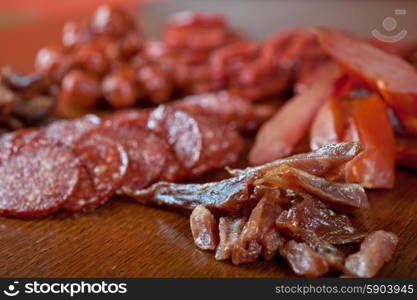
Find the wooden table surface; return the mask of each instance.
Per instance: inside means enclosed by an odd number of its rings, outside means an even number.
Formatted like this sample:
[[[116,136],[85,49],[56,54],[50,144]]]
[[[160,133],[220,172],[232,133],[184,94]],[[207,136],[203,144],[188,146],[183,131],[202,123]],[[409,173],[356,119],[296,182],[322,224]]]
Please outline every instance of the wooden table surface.
[[[273,277],[294,276],[284,261],[278,257],[270,262],[260,260],[250,264],[235,266],[228,262],[217,262],[212,252],[198,250],[194,245],[189,226],[189,212],[185,211],[144,206],[128,199],[113,199],[108,203],[94,211],[75,214],[61,212],[47,218],[36,220],[20,220],[0,217],[0,277],[7,277],[239,277]],[[381,271],[377,276],[400,277],[417,277],[417,174],[404,170],[399,170],[394,190],[368,192],[371,204],[371,209],[352,214],[354,224],[369,231],[383,229],[397,233],[400,238],[395,256]],[[220,179],[225,176],[225,171],[213,171],[202,180]],[[242,160],[237,164],[241,166],[246,163]]]
[[[200,251],[194,246],[189,227],[188,212],[182,211],[143,206],[127,199],[114,199],[105,205],[91,212],[72,214],[62,212],[40,220],[19,220],[0,217],[0,277],[273,277],[294,276],[282,259],[278,258],[268,262],[260,260],[250,264],[234,266],[229,262],[219,262],[214,259],[213,253]],[[372,208],[353,215],[354,223],[368,230],[383,229],[397,233],[400,239],[394,258],[380,271],[379,276],[400,277],[417,277],[417,173],[399,169],[395,188],[388,191],[373,191],[368,193]],[[22,27],[18,27],[15,32],[26,34],[32,43],[26,47],[25,54],[21,46],[13,55],[10,38],[15,36],[14,32],[0,30],[0,40],[9,40],[7,60],[8,64],[27,66],[26,62],[33,56],[33,50],[42,45],[47,38],[47,32],[56,37],[59,31],[58,23],[54,26],[32,27],[41,38],[36,39]],[[217,171],[207,176],[206,179],[221,178],[225,173]],[[3,63],[5,59],[4,52],[1,58]],[[244,160],[240,160],[240,165],[244,165]],[[46,34],[39,35],[40,31]]]

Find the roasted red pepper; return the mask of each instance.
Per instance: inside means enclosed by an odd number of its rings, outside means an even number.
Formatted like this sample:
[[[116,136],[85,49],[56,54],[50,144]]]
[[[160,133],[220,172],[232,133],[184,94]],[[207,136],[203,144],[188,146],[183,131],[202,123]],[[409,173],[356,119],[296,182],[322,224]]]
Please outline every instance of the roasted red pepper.
[[[347,119],[342,107],[342,103],[339,98],[333,97],[328,100],[320,109],[316,116],[312,125],[310,129],[310,148],[313,150],[317,149],[327,144],[340,142],[344,140],[343,139],[346,127]]]
[[[401,58],[379,49],[362,40],[353,37],[342,32],[325,28],[320,28],[315,30],[319,38],[320,43],[326,52],[331,56],[354,77],[359,77],[375,90],[379,92],[387,103],[394,111],[404,131],[412,135],[417,135],[417,71],[413,66]]]
[[[395,165],[396,155],[395,140],[390,118],[388,112],[387,107],[381,98],[376,94],[371,94],[370,96],[363,98],[348,99],[351,111],[350,125],[345,133],[345,140],[355,140],[359,139],[366,149],[347,165],[346,174],[348,182],[357,182],[367,188],[392,188],[395,180]]]
[[[254,145],[249,154],[249,160],[251,164],[257,165],[290,155],[296,146],[304,137],[307,133],[313,119],[321,105],[332,95],[333,89],[333,84],[339,76],[339,69],[335,64],[330,64],[325,66],[321,75],[308,91],[291,99],[278,111],[276,115],[263,125],[258,132]]]

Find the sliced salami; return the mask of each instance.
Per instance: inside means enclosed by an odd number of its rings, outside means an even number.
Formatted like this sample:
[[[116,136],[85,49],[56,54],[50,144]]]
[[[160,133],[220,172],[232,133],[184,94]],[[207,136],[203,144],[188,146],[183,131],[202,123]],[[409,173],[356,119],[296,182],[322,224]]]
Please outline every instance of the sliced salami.
[[[25,134],[19,138],[15,138],[15,143],[20,143],[19,149],[10,154],[8,158],[0,163],[0,171],[2,175],[0,181],[0,213],[5,216],[26,217],[42,217],[59,209],[65,201],[69,198],[76,188],[79,181],[80,169],[80,163],[69,148],[60,143],[43,138],[39,138],[25,142]]]
[[[100,124],[101,121],[99,117],[90,114],[85,116],[81,118],[70,120],[62,120],[56,121],[47,126],[42,129],[43,133],[46,137],[58,140],[67,145],[72,145],[74,141],[78,140],[83,134],[96,127]]]
[[[33,128],[29,128],[25,129],[21,129],[4,135],[0,138],[0,160],[6,159],[11,155],[19,150],[23,146],[33,140],[38,139],[42,136],[38,130]]]
[[[243,146],[243,141],[237,132],[221,122],[216,122],[213,125],[213,119],[200,114],[192,114],[183,110],[167,106],[158,106],[150,116],[148,122],[148,128],[167,140],[171,147],[177,159],[182,166],[189,173],[187,177],[196,177],[213,168],[220,167],[236,161]]]
[[[64,205],[64,209],[71,211],[75,211],[98,206],[107,201],[115,192],[121,186],[128,167],[128,157],[123,147],[118,143],[102,135],[92,132],[87,132],[78,140],[74,142],[73,151],[79,157],[84,168],[81,173],[82,182],[77,190],[68,200]]]
[[[141,189],[158,180],[162,175],[162,173],[174,174],[178,173],[178,166],[174,167],[168,168],[168,162],[171,162],[170,157],[170,152],[168,144],[158,136],[134,122],[114,122],[109,120],[95,131],[116,140],[123,145],[128,155],[129,161],[128,171],[121,189],[124,194],[129,194],[136,190]]]
[[[122,123],[127,122],[136,126],[145,128],[147,123],[148,118],[150,113],[150,110],[142,109],[125,109],[127,110],[122,110],[112,114],[112,115],[106,117],[105,120],[109,120],[112,122],[120,122]]]

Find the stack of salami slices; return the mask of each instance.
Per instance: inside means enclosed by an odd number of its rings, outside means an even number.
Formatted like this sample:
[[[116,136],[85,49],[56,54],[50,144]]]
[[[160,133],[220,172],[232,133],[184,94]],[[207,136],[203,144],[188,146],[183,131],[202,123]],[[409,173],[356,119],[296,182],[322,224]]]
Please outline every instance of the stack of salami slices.
[[[24,129],[2,136],[0,140],[0,171],[2,175],[0,181],[0,214],[7,216],[24,217],[38,217],[47,215],[62,208],[68,211],[77,211],[99,206],[116,194],[129,196],[136,191],[144,188],[157,181],[175,181],[198,176],[209,170],[227,165],[237,160],[243,144],[237,127],[245,127],[269,116],[264,109],[252,109],[247,102],[243,102],[238,106],[231,97],[223,105],[232,109],[223,114],[216,114],[217,103],[224,100],[219,93],[216,97],[202,96],[198,99],[186,99],[172,105],[163,105],[151,110],[131,110],[119,112],[103,119],[90,114],[74,120],[60,120],[40,129]],[[231,121],[237,114],[246,114],[238,120],[248,120],[245,124],[236,124]]]

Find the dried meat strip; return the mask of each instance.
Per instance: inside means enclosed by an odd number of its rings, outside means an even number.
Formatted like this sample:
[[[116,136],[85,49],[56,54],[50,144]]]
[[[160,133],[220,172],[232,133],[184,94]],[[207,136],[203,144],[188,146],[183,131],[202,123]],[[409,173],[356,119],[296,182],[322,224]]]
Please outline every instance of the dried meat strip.
[[[317,237],[335,245],[346,244],[360,241],[364,238],[365,234],[353,227],[348,217],[342,214],[338,214],[324,206],[325,205],[318,200],[307,196],[304,200],[291,207],[288,211],[283,212],[276,221],[278,228],[287,235],[293,238],[304,240],[305,231],[312,231]]]
[[[290,188],[300,188],[316,196],[328,204],[339,208],[340,209],[345,209],[368,208],[369,204],[365,191],[361,185],[357,184],[333,182],[317,176],[315,176],[301,170],[283,165],[275,174],[279,175],[281,180],[284,178],[286,182],[286,186]]]
[[[146,189],[137,191],[131,196],[137,201],[144,204],[177,207],[181,207],[187,209],[193,209],[198,205],[203,205],[212,211],[225,212],[235,212],[239,210],[250,202],[250,195],[258,180],[268,176],[273,175],[276,170],[286,164],[303,167],[310,173],[323,175],[335,168],[339,168],[358,154],[360,150],[359,144],[355,143],[343,143],[341,144],[329,145],[319,149],[311,153],[297,155],[286,159],[280,160],[258,167],[245,169],[232,172],[235,176],[221,181],[202,184],[183,184],[163,182],[157,183]],[[363,193],[358,195],[363,198]]]
[[[280,204],[280,194],[279,190],[273,189],[268,189],[252,211],[247,222],[244,226],[240,235],[234,246],[232,257],[233,264],[249,263],[256,260],[259,255],[261,255],[264,245],[266,246],[263,239],[267,233],[271,234],[269,238],[273,238],[271,230],[275,230],[275,221],[276,219],[282,211]],[[273,252],[276,245],[270,245],[266,250],[266,256],[269,257],[273,256]]]

